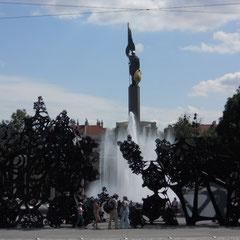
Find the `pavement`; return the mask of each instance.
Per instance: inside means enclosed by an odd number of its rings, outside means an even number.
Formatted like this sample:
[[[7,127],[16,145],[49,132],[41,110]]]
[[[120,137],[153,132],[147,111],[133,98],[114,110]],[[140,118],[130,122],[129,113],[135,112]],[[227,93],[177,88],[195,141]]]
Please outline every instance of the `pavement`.
[[[29,240],[67,240],[105,240],[103,239],[111,240],[143,240],[147,239],[156,240],[210,240],[208,239],[217,240],[240,240],[240,227],[223,227],[210,221],[199,222],[196,226],[186,226],[184,218],[178,218],[179,224],[178,226],[167,226],[160,222],[157,222],[152,225],[148,224],[142,228],[130,229],[116,229],[114,228],[110,230],[107,227],[107,223],[99,223],[100,230],[94,230],[90,223],[86,229],[73,228],[68,225],[64,225],[60,228],[45,227],[41,229],[0,229],[0,240],[6,239]]]

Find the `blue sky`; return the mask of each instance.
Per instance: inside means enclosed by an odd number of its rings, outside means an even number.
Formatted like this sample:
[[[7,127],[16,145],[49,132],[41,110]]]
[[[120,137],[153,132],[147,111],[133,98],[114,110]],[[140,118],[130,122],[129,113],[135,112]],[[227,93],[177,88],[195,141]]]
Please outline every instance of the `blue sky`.
[[[87,117],[90,124],[95,124],[97,119],[103,120],[105,127],[114,127],[116,122],[128,120],[128,89],[129,83],[128,60],[125,54],[125,49],[127,45],[127,22],[129,22],[136,48],[136,53],[139,57],[143,76],[139,85],[141,90],[141,120],[150,121],[156,121],[160,130],[172,123],[176,122],[181,115],[197,113],[203,124],[207,124],[219,119],[222,115],[227,98],[232,96],[240,84],[240,2],[228,0],[143,0],[139,1],[127,0],[119,0],[115,1],[107,0],[52,0],[10,1],[4,0],[0,4],[0,119],[9,119],[12,113],[19,109],[26,109],[29,114],[33,114],[33,104],[38,96],[42,96],[51,117],[55,118],[63,109],[67,110],[68,116],[83,123]],[[43,17],[7,18],[11,17],[45,15],[59,15],[57,16]],[[81,11],[82,15],[72,15]],[[22,3],[20,4],[2,4],[7,3]],[[37,5],[26,5],[30,3]]]

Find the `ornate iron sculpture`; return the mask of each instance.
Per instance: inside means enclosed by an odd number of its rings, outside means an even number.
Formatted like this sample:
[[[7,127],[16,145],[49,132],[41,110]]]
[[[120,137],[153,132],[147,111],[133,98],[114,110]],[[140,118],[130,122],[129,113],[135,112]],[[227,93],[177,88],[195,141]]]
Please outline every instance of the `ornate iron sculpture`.
[[[239,159],[226,149],[224,145],[212,138],[208,138],[196,137],[198,138],[185,139],[187,138],[176,139],[175,143],[171,145],[169,141],[156,139],[156,148],[157,158],[156,162],[151,161],[149,167],[143,170],[143,168],[147,163],[143,158],[133,154],[136,148],[141,153],[139,147],[134,143],[127,141],[118,143],[125,159],[130,163],[130,167],[133,172],[142,174],[144,182],[143,186],[146,186],[154,192],[154,195],[144,199],[145,204],[143,214],[147,216],[153,221],[161,215],[164,221],[172,224],[176,223],[171,209],[167,207],[163,213],[157,212],[158,207],[154,207],[155,203],[163,203],[164,199],[155,201],[154,199],[159,197],[158,193],[160,189],[167,189],[168,186],[174,191],[179,198],[181,202],[182,209],[188,225],[194,225],[197,221],[206,220],[217,220],[220,225],[231,225],[238,226],[240,223],[240,193],[239,189],[240,179],[240,168]],[[215,215],[210,217],[202,215],[201,212],[210,202],[215,210]],[[194,201],[190,207],[185,198],[187,193],[186,191],[193,191]],[[198,198],[201,192],[207,196],[206,200],[200,206]],[[226,204],[225,204],[218,198],[226,198]],[[161,192],[166,196],[166,190]],[[213,186],[217,187],[214,192]]]
[[[128,139],[122,143],[121,141],[117,142],[120,147],[120,151],[122,152],[123,156],[128,162],[129,166],[133,173],[138,174],[142,173],[143,170],[145,166],[145,162],[143,161],[143,157],[141,156],[141,152],[139,146],[135,143],[132,140],[131,136],[129,135],[128,134]]]
[[[158,166],[151,161],[147,169],[143,170],[142,173],[143,185],[141,186],[145,187],[146,186],[156,194],[158,194],[159,190],[163,188],[165,189],[168,185],[165,178],[165,175],[159,166]]]
[[[74,194],[77,193],[81,195],[82,190],[87,182],[97,179],[99,175],[98,170],[94,168],[93,162],[99,158],[99,154],[92,150],[98,145],[89,137],[82,137],[78,131],[70,125],[70,120],[65,110],[60,113],[55,119],[51,120],[42,97],[38,97],[38,101],[34,103],[35,116],[25,119],[25,124],[22,132],[18,132],[10,125],[0,125],[0,212],[1,216],[5,216],[0,220],[0,227],[7,227],[15,225],[13,224],[22,221],[18,219],[22,217],[28,226],[34,225],[43,226],[43,217],[35,211],[33,212],[29,204],[32,199],[36,199],[41,205],[49,201],[51,189],[62,196],[69,195],[74,203]],[[20,197],[25,212],[20,214],[20,210],[14,210],[11,220],[6,212],[10,211],[11,202]],[[38,224],[31,224],[33,216]],[[71,210],[69,210],[69,217],[71,214]]]
[[[143,218],[142,207],[141,205],[136,203],[135,205],[131,205],[130,208],[130,212],[129,216],[130,224],[133,228],[137,228],[137,227],[139,224],[142,229],[145,224],[146,224],[146,220]]]

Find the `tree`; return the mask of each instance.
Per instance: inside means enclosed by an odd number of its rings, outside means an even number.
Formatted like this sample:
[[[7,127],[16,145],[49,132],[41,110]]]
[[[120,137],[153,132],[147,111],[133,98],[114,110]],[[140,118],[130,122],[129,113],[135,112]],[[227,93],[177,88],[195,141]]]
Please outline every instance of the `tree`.
[[[225,108],[223,112],[223,116],[220,118],[219,123],[217,127],[217,131],[219,135],[225,143],[237,145],[240,143],[240,86],[236,91],[236,92],[232,97],[228,99],[225,105]]]
[[[182,118],[182,116],[180,117],[179,118],[177,122],[171,125],[170,124],[166,130],[165,128],[165,133],[168,131],[172,131],[174,135],[176,138],[180,138],[184,137],[189,138],[199,136],[200,134],[199,128],[200,122],[197,117],[197,115],[195,112],[193,121],[191,121],[191,116],[184,115]]]
[[[20,132],[22,131],[24,127],[24,122],[25,124],[24,119],[26,118],[30,118],[30,116],[28,115],[26,110],[24,109],[20,110],[22,109],[17,109],[16,112],[12,113],[10,122],[9,120],[2,120],[2,124],[0,125],[11,125],[16,131]]]
[[[219,123],[216,130],[219,136],[220,140],[232,154],[234,156],[235,160],[236,163],[240,164],[240,147],[239,149],[240,143],[240,86],[239,86],[234,95],[228,99],[226,103],[224,108],[223,115],[219,120]]]
[[[191,116],[189,114],[188,116],[186,115],[179,117],[177,122],[171,125],[167,125],[169,126],[164,130],[166,136],[169,132],[170,131],[177,139],[180,138],[185,138],[204,137],[210,137],[217,138],[216,125],[216,124],[217,123],[213,122],[210,128],[206,130],[202,131],[201,130],[200,125],[201,127],[201,120],[199,120],[197,115],[195,112],[193,120],[191,120]]]

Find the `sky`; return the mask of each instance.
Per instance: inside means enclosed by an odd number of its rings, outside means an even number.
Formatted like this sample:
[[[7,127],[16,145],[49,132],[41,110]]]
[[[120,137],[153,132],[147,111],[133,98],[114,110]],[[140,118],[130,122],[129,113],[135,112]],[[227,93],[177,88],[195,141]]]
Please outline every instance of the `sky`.
[[[142,79],[140,83],[141,107],[141,121],[156,121],[159,130],[163,130],[168,124],[172,124],[185,114],[192,116],[196,112],[202,124],[210,124],[214,121],[218,121],[221,116],[228,98],[233,95],[240,84],[240,1],[234,0],[92,0],[5,0],[0,3],[0,120],[10,119],[12,113],[19,109],[26,109],[29,115],[34,115],[33,103],[37,101],[38,96],[42,96],[51,118],[55,118],[62,110],[67,110],[68,116],[82,124],[88,119],[89,124],[96,124],[97,120],[102,120],[106,128],[114,128],[117,122],[126,121],[128,117],[128,98],[129,76],[128,59],[124,52],[127,45],[127,23],[129,22],[132,33],[133,40],[136,46],[136,54],[140,59],[140,69],[142,73]]]

